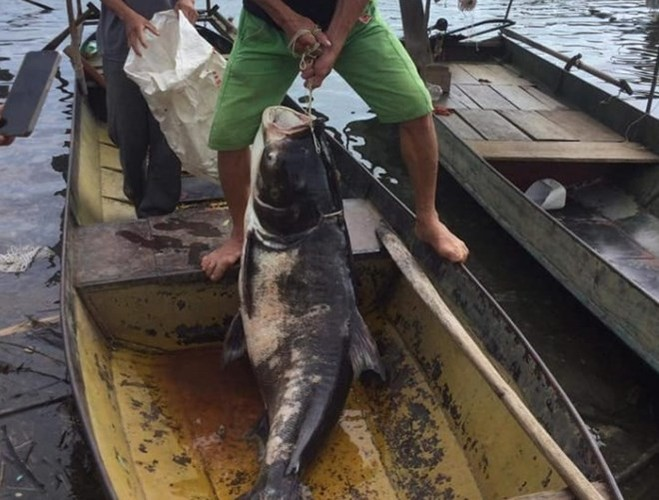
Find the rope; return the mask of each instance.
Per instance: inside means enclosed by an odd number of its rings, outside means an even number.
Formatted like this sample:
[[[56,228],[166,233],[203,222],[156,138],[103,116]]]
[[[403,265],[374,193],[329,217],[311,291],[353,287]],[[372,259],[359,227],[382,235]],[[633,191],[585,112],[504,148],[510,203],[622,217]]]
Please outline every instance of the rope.
[[[308,47],[300,54],[295,51],[295,46],[300,37],[307,35],[315,36],[323,30],[317,26],[312,29],[301,29],[296,32],[288,43],[288,48],[294,57],[300,57],[299,68],[301,72],[307,69],[321,53],[320,48],[320,44],[317,40],[314,44]],[[305,112],[308,118],[316,152],[319,154],[321,150],[319,142],[313,130],[313,124],[314,118],[312,114],[313,88],[308,87],[307,104]]]

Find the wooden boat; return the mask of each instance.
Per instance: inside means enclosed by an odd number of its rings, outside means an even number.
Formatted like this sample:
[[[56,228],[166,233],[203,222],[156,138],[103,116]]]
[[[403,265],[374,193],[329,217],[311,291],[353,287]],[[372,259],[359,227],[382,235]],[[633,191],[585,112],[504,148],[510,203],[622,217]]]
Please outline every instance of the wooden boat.
[[[465,39],[461,29],[430,36],[434,63],[450,71],[450,88],[437,103],[453,111],[449,116],[436,116],[442,166],[484,207],[487,212],[593,313],[655,370],[659,370],[659,133],[659,120],[570,72],[576,66],[626,90],[629,86],[581,63],[578,58],[568,58],[510,30],[509,19],[491,20],[494,27],[503,27],[498,36],[484,40]],[[551,178],[565,188],[567,201],[562,209],[545,209],[525,193],[535,183]],[[565,69],[542,57],[539,51],[565,60]],[[476,28],[487,32],[487,25]]]
[[[507,498],[568,490],[583,498],[622,498],[609,470],[579,414],[521,333],[464,266],[449,265],[412,239],[412,214],[336,141],[330,143],[344,184],[346,216],[352,240],[360,307],[378,343],[389,377],[385,384],[355,381],[342,417],[313,466],[302,478],[316,498]],[[101,90],[91,83],[87,97],[78,89],[75,95],[63,249],[61,315],[71,380],[81,419],[109,495],[113,498],[232,498],[249,491],[258,471],[257,447],[246,436],[262,411],[262,404],[247,361],[221,367],[222,336],[238,307],[235,269],[216,285],[206,280],[198,266],[199,254],[220,244],[228,233],[228,214],[216,187],[184,180],[184,201],[172,215],[137,220],[119,189],[117,152],[96,107],[102,100],[88,98]],[[212,9],[201,16],[216,28],[218,12]]]

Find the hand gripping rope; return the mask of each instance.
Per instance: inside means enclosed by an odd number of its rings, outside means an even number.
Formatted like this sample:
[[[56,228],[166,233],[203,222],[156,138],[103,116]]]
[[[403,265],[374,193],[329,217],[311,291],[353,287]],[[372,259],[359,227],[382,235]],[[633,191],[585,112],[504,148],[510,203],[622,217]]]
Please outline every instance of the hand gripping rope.
[[[323,30],[317,26],[312,29],[301,29],[296,32],[288,43],[288,47],[293,56],[300,58],[299,68],[301,72],[308,68],[321,53],[320,44],[317,40],[313,45],[307,47],[301,55],[295,51],[295,46],[300,36],[309,35],[315,36]],[[309,121],[316,152],[320,154],[320,145],[313,130],[313,117],[311,112],[312,106],[312,99],[313,88],[307,86],[308,94],[308,98],[306,110],[306,114],[311,119]]]

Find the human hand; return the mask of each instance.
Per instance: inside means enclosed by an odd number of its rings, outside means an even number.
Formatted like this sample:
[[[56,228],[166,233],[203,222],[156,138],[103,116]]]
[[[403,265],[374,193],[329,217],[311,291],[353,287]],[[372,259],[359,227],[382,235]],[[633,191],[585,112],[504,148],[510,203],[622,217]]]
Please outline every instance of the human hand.
[[[6,135],[0,134],[0,146],[7,146],[11,144],[14,140],[16,138],[13,136],[8,136]],[[1,104],[0,107],[0,118],[1,120],[3,106]]]
[[[301,76],[305,81],[304,86],[312,90],[321,86],[325,78],[329,75],[333,68],[339,53],[333,46],[327,50],[324,50],[319,56],[315,58],[311,64],[301,70]]]
[[[142,56],[142,49],[148,48],[145,38],[145,31],[149,31],[158,37],[159,34],[158,29],[145,18],[133,11],[125,20],[126,33],[128,44],[135,52],[138,56]]]
[[[188,20],[193,24],[197,21],[198,17],[198,13],[194,5],[194,0],[177,0],[174,9],[177,13],[183,13]]]
[[[311,20],[303,16],[297,16],[294,21],[282,27],[289,41],[289,47],[294,54],[300,56],[304,55],[309,56],[317,56],[332,45],[326,34]]]

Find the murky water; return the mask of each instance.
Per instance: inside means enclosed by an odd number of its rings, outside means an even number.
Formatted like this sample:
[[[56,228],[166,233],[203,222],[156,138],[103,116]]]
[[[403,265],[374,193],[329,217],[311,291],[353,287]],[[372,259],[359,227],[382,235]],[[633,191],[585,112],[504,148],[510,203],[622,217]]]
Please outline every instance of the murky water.
[[[659,380],[646,367],[506,235],[448,176],[443,176],[440,189],[442,215],[473,248],[469,266],[492,292],[531,340],[603,443],[604,452],[615,474],[619,473],[659,440]],[[0,330],[26,319],[57,315],[59,292],[59,254],[69,136],[73,73],[65,55],[33,136],[17,140],[10,148],[0,148],[0,255],[14,246],[26,245],[51,249],[37,257],[25,273],[0,275]],[[659,42],[659,13],[648,8],[643,0],[514,0],[510,13],[516,30],[570,56],[581,53],[583,62],[629,82],[635,95],[624,97],[641,109],[645,109]],[[20,390],[7,390],[0,381],[0,421],[23,456],[27,448],[34,449],[53,484],[46,498],[98,498],[96,479],[89,475],[90,457],[76,428],[70,426],[72,405],[69,392],[63,391],[54,404],[30,412],[21,418],[3,416],[2,410],[12,407]],[[329,116],[329,125],[347,142],[354,153],[372,165],[374,171],[406,197],[405,175],[387,163],[386,144],[391,142],[390,131],[378,126],[364,103],[335,75],[314,95],[316,110]],[[49,13],[23,1],[3,1],[0,10],[0,99],[5,97],[26,51],[38,50],[66,27],[66,12],[62,0],[39,0],[55,9]],[[461,14],[455,0],[433,2],[431,18],[447,17],[452,28],[492,17],[504,17],[508,0],[480,0],[475,11]],[[627,498],[652,499],[659,490],[659,461],[656,457],[651,464],[622,485]],[[0,498],[45,498],[9,467],[1,466]],[[0,367],[25,346],[42,345],[45,338],[27,334],[12,339],[13,347],[0,337]],[[380,0],[381,9],[396,30],[401,31],[398,0]],[[221,1],[220,8],[226,16],[238,15],[240,0]],[[293,98],[304,99],[305,93],[298,81],[292,90]],[[61,347],[51,353],[61,367]],[[6,372],[0,369],[0,380],[8,381]],[[595,80],[588,74],[573,70],[588,80]],[[659,96],[652,109],[659,114]],[[616,95],[616,88],[601,84]]]

